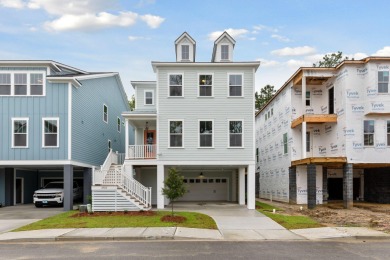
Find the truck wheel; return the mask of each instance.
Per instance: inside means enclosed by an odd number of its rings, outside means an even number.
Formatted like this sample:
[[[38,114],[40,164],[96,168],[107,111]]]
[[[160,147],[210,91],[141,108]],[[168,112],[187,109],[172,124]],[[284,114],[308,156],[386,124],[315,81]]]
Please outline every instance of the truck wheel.
[[[43,206],[40,204],[35,204],[36,209],[37,208],[41,208]]]

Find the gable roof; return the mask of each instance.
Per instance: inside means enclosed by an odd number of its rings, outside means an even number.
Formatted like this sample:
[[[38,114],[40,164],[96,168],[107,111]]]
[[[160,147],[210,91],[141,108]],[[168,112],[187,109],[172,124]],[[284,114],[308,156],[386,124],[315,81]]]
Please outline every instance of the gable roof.
[[[234,49],[234,47],[236,42],[233,37],[231,37],[225,30],[214,42],[213,52],[212,53],[212,57],[211,61],[214,62],[215,60],[216,52],[218,43],[223,39],[226,38],[232,43]]]
[[[195,62],[196,46],[196,42],[187,32],[183,32],[175,41],[175,54],[177,58],[177,46],[180,41],[185,38],[189,39],[192,44],[194,45],[193,50],[193,57]]]

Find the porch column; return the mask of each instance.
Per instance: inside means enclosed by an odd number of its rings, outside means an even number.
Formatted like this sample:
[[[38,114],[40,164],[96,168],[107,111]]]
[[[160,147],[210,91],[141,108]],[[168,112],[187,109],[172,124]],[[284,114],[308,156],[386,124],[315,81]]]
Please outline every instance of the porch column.
[[[289,203],[292,204],[296,204],[297,202],[297,186],[296,179],[297,181],[296,172],[296,166],[292,166],[290,167],[289,168]]]
[[[239,205],[245,205],[245,167],[240,167],[239,170]]]
[[[316,165],[314,164],[308,164],[307,167],[307,201],[308,209],[314,209],[316,206]]]
[[[128,123],[129,125],[129,121],[126,117],[125,122],[125,158],[128,158],[129,156],[128,154],[129,150],[128,152],[129,146],[129,127]]]
[[[353,208],[353,166],[351,163],[347,163],[344,165],[343,172],[343,200],[344,208],[349,209]]]
[[[84,168],[83,171],[83,204],[87,204],[91,202],[90,201],[89,199],[92,194],[91,190],[92,182],[92,169],[90,168]]]
[[[302,98],[301,103],[302,115],[304,115],[306,110],[306,77],[304,76],[302,76]],[[306,122],[302,122],[302,126],[301,128],[302,134],[301,132],[302,140],[302,159],[306,158]]]
[[[322,180],[323,188],[322,186],[323,194],[323,204],[327,204],[328,202],[328,187],[327,182],[328,184],[327,171],[327,167],[323,167],[323,172],[322,170],[323,176]]]
[[[64,191],[63,206],[63,210],[66,211],[73,210],[73,165],[64,165],[63,175],[64,183]]]
[[[5,168],[4,173],[5,171],[5,206],[11,206],[15,205],[14,193],[15,181],[15,173],[14,168]]]
[[[157,192],[156,190],[157,196],[157,209],[164,209],[164,197],[165,197],[162,193],[162,189],[164,186],[164,165],[160,164],[158,164],[157,167]]]
[[[247,208],[250,209],[255,209],[255,195],[256,197],[255,190],[255,184],[256,180],[255,175],[255,164],[250,164],[249,166],[248,164],[247,183]]]

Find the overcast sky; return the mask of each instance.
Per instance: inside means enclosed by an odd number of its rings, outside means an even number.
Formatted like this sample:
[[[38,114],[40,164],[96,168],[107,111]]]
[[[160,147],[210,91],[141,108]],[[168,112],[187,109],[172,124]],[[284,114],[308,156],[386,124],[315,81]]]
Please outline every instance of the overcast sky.
[[[76,0],[0,0],[0,59],[53,60],[88,71],[114,71],[120,73],[125,89],[130,96],[133,92],[129,82],[133,80],[155,80],[150,61],[175,61],[174,40],[186,30],[197,42],[196,61],[210,61],[214,40],[225,30],[236,39],[234,61],[249,61],[258,60],[262,62],[256,76],[256,90],[267,84],[274,85],[277,90],[300,66],[309,66],[322,58],[324,54],[341,51],[350,58],[360,59],[372,55],[390,56],[390,1],[370,0],[328,0],[324,1],[306,0],[182,0]]]

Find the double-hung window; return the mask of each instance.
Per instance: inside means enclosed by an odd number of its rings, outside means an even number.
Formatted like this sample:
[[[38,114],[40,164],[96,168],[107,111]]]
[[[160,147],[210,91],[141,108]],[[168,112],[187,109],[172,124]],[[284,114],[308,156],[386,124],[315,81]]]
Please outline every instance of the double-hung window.
[[[108,109],[107,105],[104,104],[103,107],[103,121],[106,123],[108,123]]]
[[[179,120],[171,120],[173,121],[169,121],[169,147],[183,147],[183,121]]]
[[[211,97],[212,95],[212,75],[199,75],[199,96],[202,97]]]
[[[11,95],[11,74],[7,73],[1,73],[0,76],[0,95]]]
[[[59,119],[57,118],[43,118],[43,147],[59,147]]]
[[[28,118],[13,118],[12,121],[12,147],[15,148],[27,148],[28,146]]]
[[[229,96],[232,97],[239,97],[243,96],[243,93],[242,74],[230,74],[229,77]]]
[[[230,120],[232,121],[229,121],[229,147],[243,147],[243,121],[234,120]]]
[[[31,73],[30,76],[30,95],[43,95],[43,74],[37,73]]]
[[[182,60],[189,60],[189,45],[183,45],[181,46],[182,56]]]
[[[388,93],[389,77],[389,71],[378,71],[378,93]]]
[[[145,103],[143,104],[148,105],[153,105],[153,91],[145,91],[144,94]]]
[[[221,45],[221,60],[229,60],[229,45]]]
[[[199,147],[213,147],[213,121],[209,120],[207,121],[199,121]]]
[[[374,121],[375,120],[364,120],[364,146],[373,146],[374,144],[375,123]]]
[[[14,76],[14,94],[17,95],[27,95],[27,74],[25,73],[15,73]]]
[[[169,96],[174,97],[182,97],[183,95],[183,85],[182,81],[183,79],[183,75],[181,74],[172,74],[170,75],[169,76]]]
[[[284,133],[283,136],[283,148],[284,154],[287,154],[288,152],[288,140],[287,133]]]

